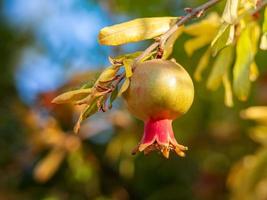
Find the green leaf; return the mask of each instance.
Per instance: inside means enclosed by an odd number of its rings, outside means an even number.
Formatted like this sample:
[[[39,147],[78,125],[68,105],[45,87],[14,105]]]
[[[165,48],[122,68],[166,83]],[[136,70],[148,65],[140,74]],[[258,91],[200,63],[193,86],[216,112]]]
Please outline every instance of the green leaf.
[[[239,0],[227,0],[225,8],[223,14],[222,19],[229,24],[234,24],[236,22],[238,15],[238,6]]]
[[[179,27],[177,31],[173,34],[170,37],[166,42],[166,44],[164,46],[164,50],[163,57],[161,58],[166,59],[172,54],[174,45],[179,36],[183,33],[184,26],[180,26],[182,27]]]
[[[223,77],[225,73],[227,73],[233,61],[233,46],[228,46],[221,51],[217,57],[212,68],[212,70],[209,76],[207,83],[207,88],[211,90],[217,90],[220,85]]]
[[[52,100],[52,103],[54,103],[58,104],[74,102],[82,99],[89,95],[91,91],[91,88],[87,88],[89,89],[80,89],[66,92],[58,96]]]
[[[245,101],[249,95],[250,89],[251,66],[253,63],[255,55],[257,51],[258,41],[260,33],[260,29],[258,25],[255,21],[251,22],[251,23],[247,24],[246,28],[242,31],[240,36],[237,42],[237,46],[236,51],[237,56],[233,71],[234,79],[234,92],[239,99]]]
[[[260,49],[265,50],[267,50],[267,8],[265,8],[264,15],[264,21],[262,27],[262,34],[263,32],[261,39],[260,45]]]
[[[133,73],[132,70],[132,65],[134,61],[131,59],[125,59],[124,58],[123,63],[125,69],[125,73],[127,78],[131,77]]]
[[[202,77],[202,72],[206,69],[208,64],[209,64],[210,54],[210,49],[209,47],[205,53],[204,53],[199,62],[194,73],[194,77],[197,81],[201,81]]]
[[[201,48],[210,43],[212,38],[211,39],[208,35],[204,35],[202,36],[196,37],[185,42],[184,47],[186,52],[188,56],[192,56],[192,55],[196,50]]]
[[[212,55],[215,56],[216,56],[219,51],[229,45],[233,43],[234,39],[235,30],[235,26],[234,25],[226,24],[222,24],[222,25],[218,33],[214,39],[211,44],[212,51]]]
[[[118,93],[118,96],[121,96],[128,88],[130,84],[130,79],[128,78],[126,78],[121,87]]]
[[[99,43],[103,45],[119,45],[128,43],[132,42],[136,42],[148,39],[154,38],[166,32],[179,18],[177,17],[155,17],[151,18],[140,18],[119,24],[108,27],[103,28],[100,32],[99,35]]]

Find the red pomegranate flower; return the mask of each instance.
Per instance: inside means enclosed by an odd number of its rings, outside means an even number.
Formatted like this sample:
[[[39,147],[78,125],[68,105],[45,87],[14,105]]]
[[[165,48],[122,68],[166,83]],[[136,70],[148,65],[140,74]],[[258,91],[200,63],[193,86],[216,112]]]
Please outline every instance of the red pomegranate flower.
[[[174,61],[155,59],[138,64],[131,79],[131,83],[127,91],[124,96],[125,100],[126,100],[129,111],[138,118],[144,121],[145,125],[143,138],[137,147],[133,151],[134,154],[139,151],[144,151],[145,154],[158,149],[167,159],[169,156],[169,151],[173,150],[180,156],[185,156],[184,152],[188,148],[177,143],[172,128],[172,121],[183,114],[188,111],[193,101],[194,93],[194,89],[192,81],[189,75],[184,68]]]

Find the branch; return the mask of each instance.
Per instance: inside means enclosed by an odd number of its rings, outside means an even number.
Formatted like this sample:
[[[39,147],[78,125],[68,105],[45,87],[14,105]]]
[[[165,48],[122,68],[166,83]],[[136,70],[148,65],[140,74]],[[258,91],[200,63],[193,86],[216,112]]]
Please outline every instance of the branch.
[[[209,1],[202,5],[196,8],[192,9],[190,8],[185,10],[188,12],[188,13],[179,20],[165,33],[156,41],[147,48],[140,56],[136,58],[135,63],[139,62],[141,60],[145,57],[160,45],[164,44],[167,39],[176,31],[179,27],[180,26],[184,24],[191,19],[196,17],[198,18],[203,15],[204,11],[216,4],[222,0],[209,0]]]

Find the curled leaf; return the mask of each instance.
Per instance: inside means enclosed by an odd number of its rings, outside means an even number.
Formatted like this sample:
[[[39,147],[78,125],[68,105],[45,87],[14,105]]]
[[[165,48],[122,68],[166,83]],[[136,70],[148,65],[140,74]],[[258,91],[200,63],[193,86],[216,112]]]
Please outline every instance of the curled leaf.
[[[132,42],[136,42],[148,39],[154,38],[166,32],[171,26],[173,24],[180,18],[177,17],[155,17],[151,18],[140,18],[126,22],[111,26],[103,28],[100,32],[99,35],[99,43],[103,45],[119,45],[128,43]]]
[[[110,66],[105,69],[104,70],[100,75],[95,84],[95,85],[99,82],[108,82],[114,79],[119,69],[117,66]]]
[[[126,78],[121,87],[118,93],[118,96],[121,96],[128,88],[130,84],[130,79],[128,78]]]
[[[52,100],[52,103],[60,104],[65,103],[74,102],[82,99],[89,95],[91,91],[91,88],[86,88],[88,89],[80,89],[66,92],[58,96]]]
[[[125,59],[124,58],[123,63],[125,69],[125,73],[127,78],[131,77],[133,73],[132,70],[132,65],[134,61],[131,59]]]

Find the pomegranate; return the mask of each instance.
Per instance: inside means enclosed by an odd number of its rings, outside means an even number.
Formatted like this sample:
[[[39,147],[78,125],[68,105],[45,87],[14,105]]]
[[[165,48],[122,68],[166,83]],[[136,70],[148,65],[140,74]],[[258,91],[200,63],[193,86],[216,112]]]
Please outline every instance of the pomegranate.
[[[126,101],[128,109],[134,116],[144,121],[145,124],[144,129],[144,134],[138,146],[133,150],[133,154],[144,151],[145,155],[146,154],[157,149],[168,159],[170,150],[174,150],[179,156],[185,156],[184,152],[188,148],[179,144],[175,139],[172,127],[172,121],[188,111],[193,101],[194,93],[194,88],[193,83],[189,75],[183,67],[174,61],[168,60],[154,59],[137,64],[134,72],[131,78],[131,82],[129,88],[124,94],[124,98]]]

